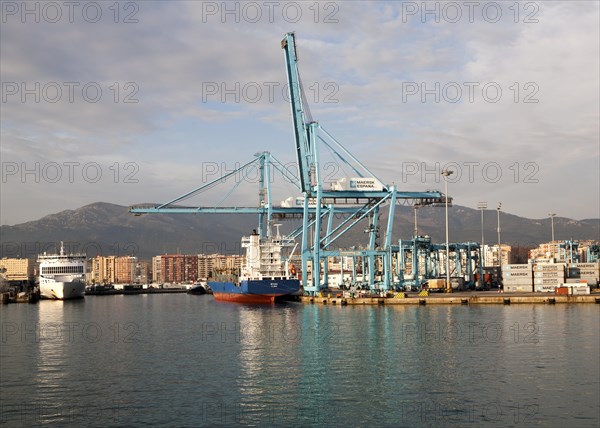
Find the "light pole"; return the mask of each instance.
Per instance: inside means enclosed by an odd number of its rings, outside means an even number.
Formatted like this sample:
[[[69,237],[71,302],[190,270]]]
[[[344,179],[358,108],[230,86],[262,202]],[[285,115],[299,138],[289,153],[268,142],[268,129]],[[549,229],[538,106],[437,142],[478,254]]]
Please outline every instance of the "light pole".
[[[500,268],[501,264],[501,257],[500,230],[501,232],[500,225],[500,212],[502,204],[501,202],[498,203],[497,212],[497,232],[498,238],[497,236],[498,242],[498,249],[497,253],[498,261],[498,265]]]
[[[450,282],[449,257],[449,235],[448,224],[449,226],[448,217],[448,177],[453,174],[453,171],[448,170],[444,170],[440,173],[444,176],[445,186],[445,220],[446,226],[445,230],[446,246],[446,292],[451,292],[452,290]]]
[[[548,214],[551,220],[551,230],[552,242],[553,244],[555,239],[554,234],[554,224],[553,220],[556,215],[556,213],[550,212]]]
[[[487,202],[479,202],[478,205],[478,209],[480,209],[481,213],[481,243],[482,261],[481,259],[482,266],[485,266],[485,261],[484,240],[484,221],[483,212],[487,207]]]
[[[415,204],[413,205],[414,213],[414,235],[415,237],[418,236],[417,216],[417,209],[419,208],[417,204]]]

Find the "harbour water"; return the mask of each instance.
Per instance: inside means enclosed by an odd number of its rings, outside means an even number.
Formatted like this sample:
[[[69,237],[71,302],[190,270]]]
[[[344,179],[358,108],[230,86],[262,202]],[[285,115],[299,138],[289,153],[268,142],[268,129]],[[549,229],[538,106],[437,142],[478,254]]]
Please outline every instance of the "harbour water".
[[[211,296],[173,295],[91,296],[75,301],[43,301],[36,305],[9,305],[1,307],[1,420],[5,426],[399,426],[596,427],[600,425],[600,304],[453,306],[368,306],[364,307],[287,304],[259,306],[215,302]]]

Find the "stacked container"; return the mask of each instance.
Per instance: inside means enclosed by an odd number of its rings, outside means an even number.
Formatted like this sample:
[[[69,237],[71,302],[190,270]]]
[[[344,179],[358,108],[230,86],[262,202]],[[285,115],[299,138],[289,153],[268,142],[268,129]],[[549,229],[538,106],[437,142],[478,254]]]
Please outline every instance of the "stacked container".
[[[502,270],[503,288],[504,292],[533,292],[533,279],[532,264],[508,264],[502,266]]]
[[[600,279],[600,261],[595,262],[587,263],[570,263],[568,267],[568,279],[575,279],[580,280],[576,282],[585,283],[593,287],[597,286]],[[573,282],[572,280],[567,282]]]
[[[555,289],[565,283],[565,271],[566,263],[539,263],[533,266],[534,280],[534,288],[536,292],[555,292]]]

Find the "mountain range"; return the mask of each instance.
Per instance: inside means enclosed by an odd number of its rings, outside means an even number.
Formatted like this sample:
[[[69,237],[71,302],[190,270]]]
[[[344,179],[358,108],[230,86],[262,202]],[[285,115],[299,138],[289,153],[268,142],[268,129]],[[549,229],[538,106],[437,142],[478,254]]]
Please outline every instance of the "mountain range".
[[[135,255],[143,259],[150,259],[153,255],[178,253],[185,254],[206,253],[241,254],[240,237],[251,233],[257,226],[257,219],[255,215],[232,214],[221,215],[211,214],[166,214],[135,216],[128,212],[128,207],[102,202],[98,202],[73,210],[68,210],[46,216],[38,220],[10,226],[0,226],[0,257],[23,257],[34,258],[45,251],[54,252],[63,240],[66,250],[73,252],[86,252],[89,257],[97,255]],[[530,219],[500,212],[501,241],[515,247],[528,248],[551,240],[551,222],[549,218],[539,219]],[[450,242],[481,241],[481,211],[456,205],[449,209],[449,228]],[[600,219],[575,220],[561,217],[554,217],[555,239],[600,240]],[[417,210],[418,229],[419,235],[430,235],[434,242],[445,242],[445,220],[443,207],[424,207]],[[414,209],[410,206],[397,205],[393,240],[410,239],[414,231]],[[484,237],[486,243],[497,244],[497,214],[495,210],[484,210]],[[363,225],[355,227],[339,242],[338,246],[363,245],[368,241],[364,231],[367,225],[365,220]],[[289,232],[301,224],[296,220],[282,222],[282,232]],[[380,242],[384,235],[387,213],[383,210],[380,220]]]

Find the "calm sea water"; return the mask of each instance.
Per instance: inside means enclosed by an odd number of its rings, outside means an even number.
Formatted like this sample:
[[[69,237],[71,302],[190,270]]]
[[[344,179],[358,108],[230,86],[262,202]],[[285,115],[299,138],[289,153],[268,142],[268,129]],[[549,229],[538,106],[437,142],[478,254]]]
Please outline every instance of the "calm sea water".
[[[600,423],[600,305],[553,305],[385,307],[350,307],[290,304],[271,306],[252,306],[215,302],[211,296],[174,295],[89,296],[82,300],[62,302],[43,301],[36,305],[16,304],[1,307],[1,420],[5,426],[398,426],[598,427]]]

